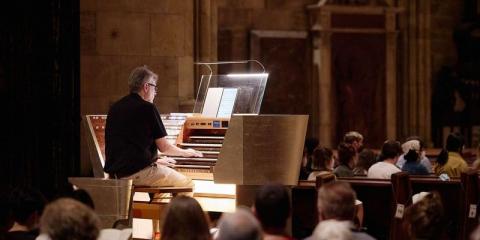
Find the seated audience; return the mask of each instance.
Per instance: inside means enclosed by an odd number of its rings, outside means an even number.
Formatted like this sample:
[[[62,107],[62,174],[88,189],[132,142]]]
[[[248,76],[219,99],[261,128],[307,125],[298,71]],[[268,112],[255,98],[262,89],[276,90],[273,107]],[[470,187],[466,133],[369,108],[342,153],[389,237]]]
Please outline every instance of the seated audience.
[[[354,169],[353,168],[354,175],[362,176],[366,176],[368,172],[368,170],[376,161],[377,156],[376,155],[372,150],[368,149],[364,149],[359,153],[358,157],[358,161]]]
[[[218,228],[218,236],[214,239],[219,240],[261,240],[263,236],[262,235],[262,230],[260,224],[251,211],[245,208],[239,208],[233,213],[224,213],[219,221]]]
[[[164,217],[161,233],[161,239],[168,240],[207,240],[212,239],[209,230],[209,222],[206,215],[197,201],[193,198],[186,196],[176,196],[168,205]]]
[[[369,178],[390,179],[392,174],[402,171],[395,165],[401,153],[401,147],[399,141],[387,140],[383,145],[379,157],[379,161],[370,167],[368,171],[367,176]]]
[[[312,156],[314,149],[318,147],[319,142],[317,138],[307,138],[305,141],[301,166],[299,178],[301,180],[306,180],[308,177],[312,169],[311,168]]]
[[[315,180],[317,176],[325,174],[331,174],[333,170],[334,162],[333,153],[331,149],[324,147],[317,147],[313,152],[311,164],[311,167],[312,171],[308,177],[308,180]]]
[[[75,200],[67,198],[60,198],[47,205],[40,220],[40,229],[41,235],[36,239],[67,240],[96,240],[99,234],[99,229],[100,221],[97,215],[94,213],[92,209],[81,203]]]
[[[10,229],[6,235],[7,239],[16,240],[33,240],[39,235],[38,228],[39,221],[46,203],[46,199],[40,192],[33,189],[27,188],[16,188],[11,192],[10,197],[10,201],[14,224]]]
[[[350,225],[350,229],[353,240],[370,240],[375,239],[364,232],[360,232],[355,228],[353,223],[356,213],[356,194],[349,184],[344,182],[333,182],[335,183],[324,184],[318,191],[317,204],[319,224],[326,220],[347,221]],[[316,239],[314,235],[306,239],[311,240]]]
[[[354,176],[353,171],[354,166],[355,168],[355,162],[357,161],[358,155],[356,152],[355,148],[350,144],[344,143],[340,143],[338,147],[338,154],[339,166],[336,167],[333,172],[337,177],[350,177]]]
[[[352,240],[351,223],[347,221],[339,221],[331,219],[332,220],[325,220],[319,223],[316,227],[312,235],[312,239],[317,240]]]
[[[461,154],[464,147],[464,140],[462,136],[458,133],[452,133],[448,135],[446,142],[446,148],[442,149],[437,159],[437,161],[434,167],[434,171],[436,175],[447,174],[450,178],[455,177],[460,177],[460,174],[468,169],[468,166],[466,162],[462,157]]]
[[[410,140],[402,145],[402,147],[404,154],[400,157],[404,156],[402,157],[407,161],[403,164],[402,171],[403,171],[407,172],[412,175],[428,175],[429,173],[425,166],[420,163],[420,157],[421,149],[420,142],[417,140]],[[397,165],[398,167],[398,162]]]
[[[363,149],[363,143],[364,139],[362,135],[358,132],[354,131],[349,131],[351,132],[347,132],[344,136],[343,141],[344,142],[351,145],[355,149],[356,153],[360,153]]]
[[[287,220],[291,213],[290,198],[287,189],[283,185],[277,184],[266,184],[257,191],[254,204],[252,208],[255,215],[260,222],[264,233],[264,240],[286,240],[291,238],[286,231]]]
[[[435,191],[427,194],[422,198],[407,208],[405,212],[404,221],[404,226],[411,239],[424,239],[429,240],[444,239],[445,235],[445,226],[444,211],[440,196]]]
[[[424,143],[420,137],[416,136],[412,136],[407,138],[405,143],[402,146],[403,154],[399,158],[396,165],[401,169],[402,169],[404,164],[405,164],[406,160],[403,155],[409,151],[407,151],[409,148],[412,140],[416,140],[419,142],[420,146],[420,164],[421,164],[426,168],[429,173],[433,173],[433,170],[432,165],[430,161],[426,156],[425,147]]]

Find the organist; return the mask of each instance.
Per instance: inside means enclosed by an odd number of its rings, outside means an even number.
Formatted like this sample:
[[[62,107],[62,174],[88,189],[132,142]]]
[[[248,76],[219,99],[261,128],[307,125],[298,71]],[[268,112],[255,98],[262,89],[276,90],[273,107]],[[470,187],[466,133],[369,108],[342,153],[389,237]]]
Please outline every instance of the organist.
[[[167,134],[158,111],[153,103],[156,92],[158,76],[145,66],[134,68],[127,82],[131,93],[112,105],[109,111],[105,131],[105,150],[106,160],[104,170],[113,178],[132,179],[134,185],[156,186],[194,187],[191,179],[169,167],[175,163],[174,159],[159,156],[157,149],[165,155],[172,156],[195,157],[202,157],[202,153],[192,149],[182,149],[168,142],[166,138]]]

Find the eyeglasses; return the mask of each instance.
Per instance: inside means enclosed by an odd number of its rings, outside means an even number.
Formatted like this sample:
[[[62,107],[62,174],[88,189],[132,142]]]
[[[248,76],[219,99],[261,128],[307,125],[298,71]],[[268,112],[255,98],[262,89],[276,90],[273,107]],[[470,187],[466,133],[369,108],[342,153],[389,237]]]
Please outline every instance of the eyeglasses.
[[[147,83],[147,85],[154,87],[155,93],[157,90],[157,85],[151,83]]]

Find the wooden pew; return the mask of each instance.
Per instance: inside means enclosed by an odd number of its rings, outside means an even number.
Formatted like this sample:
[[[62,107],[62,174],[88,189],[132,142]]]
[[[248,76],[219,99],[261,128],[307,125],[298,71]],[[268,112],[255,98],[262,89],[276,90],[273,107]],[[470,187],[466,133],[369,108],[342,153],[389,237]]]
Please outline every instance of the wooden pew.
[[[397,204],[409,205],[408,199],[409,199],[408,174],[402,173],[393,178],[396,178],[393,188],[390,180],[378,179],[368,179],[363,177],[339,178],[336,180],[348,182],[357,193],[357,198],[362,201],[365,214],[363,222],[368,233],[374,236],[378,239],[404,239],[404,232],[400,230],[401,224],[401,220],[395,220],[395,213]],[[322,185],[332,181],[332,178],[327,179],[323,176],[319,176],[316,181],[300,181],[298,186],[292,188],[292,218],[293,228],[292,232],[295,238],[303,238],[310,235],[318,222],[318,213],[316,204],[317,194],[316,188]],[[392,190],[397,188],[397,192]]]
[[[357,198],[362,201],[365,213],[364,226],[369,234],[379,239],[402,239],[406,238],[402,225],[402,218],[395,218],[399,203],[406,209],[411,203],[411,195],[425,191],[437,191],[442,199],[445,211],[445,217],[448,222],[447,229],[449,239],[468,239],[469,235],[478,224],[478,216],[477,205],[479,201],[479,181],[478,172],[470,171],[466,173],[462,173],[462,177],[448,181],[443,181],[433,176],[409,176],[405,173],[393,176],[392,180],[370,179],[362,177],[340,178],[336,180],[348,182],[357,193]],[[316,187],[332,180],[318,179],[318,181],[300,181],[298,186],[292,189],[292,201],[293,209],[292,213],[293,233],[295,237],[304,237],[310,235],[318,221],[316,205]]]

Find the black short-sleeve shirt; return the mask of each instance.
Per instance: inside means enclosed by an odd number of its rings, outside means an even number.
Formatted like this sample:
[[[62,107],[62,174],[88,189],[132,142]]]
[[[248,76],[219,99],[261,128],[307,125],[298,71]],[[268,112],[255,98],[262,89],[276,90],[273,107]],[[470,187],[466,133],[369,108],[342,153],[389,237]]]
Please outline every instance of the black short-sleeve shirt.
[[[154,158],[157,154],[157,148],[155,142],[156,139],[164,137],[167,135],[166,131],[155,105],[142,99],[138,94],[133,93],[124,97],[112,105],[107,117],[105,133],[105,150],[106,160],[104,169],[107,173],[116,175],[116,177],[124,177],[135,173],[151,164]]]

